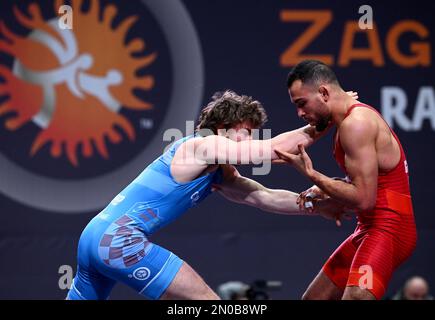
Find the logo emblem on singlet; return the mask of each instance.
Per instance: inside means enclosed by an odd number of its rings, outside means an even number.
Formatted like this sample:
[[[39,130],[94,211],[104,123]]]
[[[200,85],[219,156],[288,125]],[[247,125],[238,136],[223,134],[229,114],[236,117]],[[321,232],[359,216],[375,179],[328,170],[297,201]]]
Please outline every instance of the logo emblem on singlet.
[[[190,198],[192,202],[192,205],[196,205],[196,203],[199,199],[200,198],[199,191],[196,191],[196,192],[192,194]]]
[[[150,270],[148,268],[144,267],[139,267],[141,268],[137,268],[133,273],[133,277],[138,280],[143,281],[149,278],[151,274]]]
[[[408,174],[409,170],[407,160],[404,161],[405,173]]]

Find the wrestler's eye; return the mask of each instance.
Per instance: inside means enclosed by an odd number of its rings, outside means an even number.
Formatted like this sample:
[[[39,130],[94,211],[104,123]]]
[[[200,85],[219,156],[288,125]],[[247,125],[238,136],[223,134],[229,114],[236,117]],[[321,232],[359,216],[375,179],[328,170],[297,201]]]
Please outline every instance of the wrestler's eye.
[[[306,101],[301,99],[296,99],[298,100],[294,101],[294,103],[298,109],[303,107],[304,106]]]
[[[297,107],[299,108],[303,108],[305,106],[306,102],[307,101],[300,101],[297,103]]]

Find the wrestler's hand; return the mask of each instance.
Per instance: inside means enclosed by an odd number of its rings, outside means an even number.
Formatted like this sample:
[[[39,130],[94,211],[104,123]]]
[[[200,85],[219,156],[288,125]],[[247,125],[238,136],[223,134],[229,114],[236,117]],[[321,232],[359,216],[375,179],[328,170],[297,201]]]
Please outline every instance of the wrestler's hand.
[[[358,92],[354,91],[356,92],[352,91],[347,91],[346,93],[351,97],[356,100],[358,100],[359,96],[358,97]]]
[[[274,149],[275,153],[277,154],[280,159],[293,166],[299,171],[307,177],[311,177],[314,171],[312,162],[310,158],[306,152],[304,146],[301,144],[298,145],[299,150],[299,154],[295,155],[291,154],[287,152],[278,150],[279,149]]]
[[[314,209],[313,202],[314,199],[319,200],[328,198],[328,197],[320,188],[315,185],[312,186],[312,187],[300,193],[296,201],[296,202],[299,206],[300,210],[309,213],[313,213]]]

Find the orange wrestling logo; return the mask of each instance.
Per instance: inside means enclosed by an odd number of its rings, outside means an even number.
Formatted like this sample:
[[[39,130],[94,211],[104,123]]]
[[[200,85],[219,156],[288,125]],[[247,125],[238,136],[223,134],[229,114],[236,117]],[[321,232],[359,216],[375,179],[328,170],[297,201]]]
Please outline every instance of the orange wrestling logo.
[[[0,116],[10,116],[4,123],[7,130],[15,131],[32,120],[40,129],[30,148],[30,156],[35,155],[45,144],[50,143],[50,155],[56,158],[64,154],[72,165],[79,166],[78,154],[87,158],[91,157],[97,152],[104,158],[109,159],[107,143],[119,144],[125,136],[133,142],[136,136],[135,130],[130,121],[118,111],[124,108],[135,110],[147,110],[152,108],[151,104],[140,99],[132,91],[136,89],[148,91],[154,87],[154,79],[153,75],[136,76],[137,71],[152,64],[158,55],[154,53],[137,57],[145,48],[145,42],[140,38],[135,38],[126,43],[126,36],[138,17],[130,16],[113,28],[112,23],[119,12],[115,5],[110,4],[102,8],[100,20],[100,0],[91,1],[87,12],[82,11],[82,0],[72,0],[71,4],[74,15],[74,28],[70,30],[63,30],[58,27],[57,18],[45,21],[37,3],[29,4],[27,16],[15,6],[13,12],[19,24],[31,30],[25,37],[13,33],[2,20],[0,26],[3,37],[0,41],[0,51],[14,57],[12,69],[0,64],[0,76],[4,78],[4,83],[0,83],[0,94],[9,96],[0,106]],[[55,0],[55,13],[64,1]]]

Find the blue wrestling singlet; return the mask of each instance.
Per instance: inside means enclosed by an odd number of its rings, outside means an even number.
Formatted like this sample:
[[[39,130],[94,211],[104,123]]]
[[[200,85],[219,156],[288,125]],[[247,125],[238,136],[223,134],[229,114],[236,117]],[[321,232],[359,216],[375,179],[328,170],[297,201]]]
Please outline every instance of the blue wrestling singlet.
[[[78,264],[77,273],[67,297],[69,299],[107,299],[111,290],[117,281],[124,283],[149,299],[159,299],[171,282],[182,265],[182,260],[171,252],[149,241],[148,237],[157,230],[173,221],[186,211],[200,202],[211,193],[211,184],[220,182],[222,175],[221,169],[205,175],[186,183],[179,183],[175,181],[170,172],[170,164],[178,147],[193,136],[189,136],[175,142],[166,152],[150,164],[140,175],[112,200],[108,206],[90,221],[82,233],[78,247]]]

